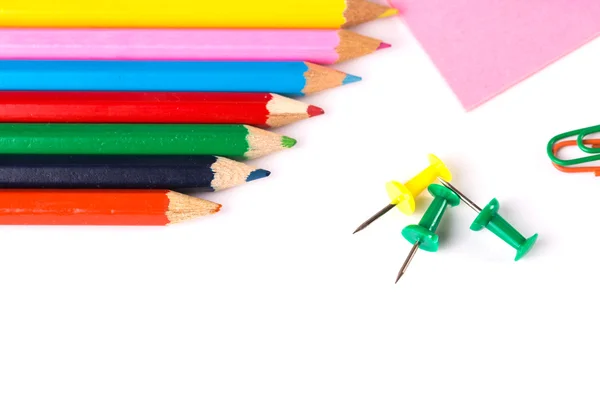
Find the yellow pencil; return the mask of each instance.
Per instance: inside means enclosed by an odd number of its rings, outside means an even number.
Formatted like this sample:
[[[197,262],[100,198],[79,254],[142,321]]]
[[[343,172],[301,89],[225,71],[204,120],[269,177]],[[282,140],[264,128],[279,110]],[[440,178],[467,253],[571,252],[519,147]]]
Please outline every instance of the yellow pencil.
[[[334,29],[353,26],[365,22],[397,14],[397,10],[365,0],[171,0],[96,0],[92,1],[76,0],[0,0],[0,27],[69,27],[92,28],[295,28],[329,28]]]

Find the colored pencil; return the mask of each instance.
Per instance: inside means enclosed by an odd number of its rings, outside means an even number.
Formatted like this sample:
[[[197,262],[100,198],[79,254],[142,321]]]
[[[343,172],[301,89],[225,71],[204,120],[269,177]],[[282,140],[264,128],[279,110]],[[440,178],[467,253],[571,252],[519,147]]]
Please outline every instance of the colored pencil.
[[[1,60],[0,65],[0,90],[45,91],[150,91],[245,92],[270,92],[293,95],[304,95],[347,84],[360,80],[360,78],[315,64],[302,62],[191,62],[139,61],[57,61]]]
[[[0,225],[129,225],[160,226],[173,224],[216,213],[220,210],[221,205],[168,190],[98,190],[4,189],[0,192]]]
[[[396,10],[364,0],[253,0],[204,1],[192,0],[116,0],[89,1],[73,0],[2,0],[0,11],[0,26],[11,27],[69,27],[98,28],[111,27],[140,28],[316,28],[333,29],[350,26],[397,14]]]
[[[346,30],[233,30],[183,29],[0,29],[0,59],[33,60],[155,60],[178,61],[307,61],[319,64],[330,64],[353,59],[370,54],[380,49],[391,47],[387,43]]]
[[[297,143],[294,139],[246,125],[143,124],[27,124],[0,124],[0,154],[41,154],[84,155],[212,155],[238,159],[254,159],[284,149],[292,147]]]
[[[225,93],[169,92],[6,92],[0,92],[0,122],[57,123],[73,122],[86,123],[193,123],[216,124],[245,124],[264,127],[278,127],[304,119],[323,114],[325,112],[320,108],[274,94],[264,93]]]
[[[218,191],[269,176],[271,172],[261,169],[257,169],[223,157],[205,156],[93,156],[51,155],[2,155],[0,159],[0,188],[42,188],[65,189],[179,189],[192,188],[207,191]]]

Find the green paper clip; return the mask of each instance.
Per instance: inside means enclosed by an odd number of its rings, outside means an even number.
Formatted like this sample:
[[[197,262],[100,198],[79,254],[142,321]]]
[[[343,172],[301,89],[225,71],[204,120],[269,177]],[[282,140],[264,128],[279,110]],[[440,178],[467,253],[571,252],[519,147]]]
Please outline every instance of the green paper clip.
[[[547,146],[547,153],[554,166],[560,171],[568,173],[586,173],[590,172],[600,176],[600,166],[572,167],[579,164],[600,161],[600,140],[596,139],[584,139],[589,135],[600,132],[600,125],[599,125],[563,133],[556,136],[550,140]],[[558,157],[558,153],[562,148],[576,146],[585,153],[594,155],[565,160]],[[576,138],[573,140],[564,140],[572,137]]]

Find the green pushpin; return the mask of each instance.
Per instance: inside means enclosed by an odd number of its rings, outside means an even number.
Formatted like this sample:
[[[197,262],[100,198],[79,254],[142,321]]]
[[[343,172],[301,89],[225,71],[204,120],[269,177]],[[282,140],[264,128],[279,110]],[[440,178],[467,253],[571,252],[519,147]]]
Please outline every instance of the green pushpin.
[[[458,190],[452,185],[444,180],[440,179],[443,185],[455,192],[460,198],[464,202],[471,208],[479,214],[472,224],[470,229],[474,231],[480,231],[486,228],[512,247],[517,250],[515,261],[518,261],[528,254],[535,244],[538,238],[538,233],[527,239],[520,233],[509,223],[499,215],[499,210],[500,206],[498,200],[493,199],[483,210]]]
[[[428,191],[434,196],[434,199],[422,218],[418,225],[411,225],[405,228],[402,232],[403,237],[410,242],[413,246],[396,279],[396,283],[401,279],[419,249],[422,249],[429,252],[437,252],[439,248],[439,237],[436,233],[439,226],[448,206],[453,207],[459,205],[460,199],[458,195],[451,190],[441,185],[433,184],[428,187]]]

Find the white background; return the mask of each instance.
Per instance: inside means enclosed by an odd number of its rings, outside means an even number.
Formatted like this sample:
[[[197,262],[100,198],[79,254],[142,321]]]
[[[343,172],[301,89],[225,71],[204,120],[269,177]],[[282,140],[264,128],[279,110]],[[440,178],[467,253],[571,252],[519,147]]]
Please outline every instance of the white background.
[[[564,131],[600,123],[600,41],[592,43],[471,113],[466,113],[399,18],[363,25],[358,31],[392,42],[394,48],[338,67],[364,77],[365,81],[306,99],[327,109],[327,115],[280,130],[300,140],[296,148],[252,163],[273,170],[272,178],[204,197],[225,204],[222,214],[170,228],[1,227],[3,263],[0,267],[0,399],[303,399],[596,399],[600,397],[600,324],[600,267],[597,259],[600,181],[591,175],[564,175],[553,169],[544,152],[549,137]],[[429,151],[446,161],[455,174],[455,184],[482,206],[495,196],[501,201],[503,214],[526,235],[540,232],[540,242],[523,262],[513,263],[514,251],[489,233],[473,233],[468,228],[475,215],[464,205],[449,211],[441,229],[443,245],[438,254],[420,252],[400,284],[394,285],[394,278],[411,246],[399,235],[403,227],[419,220],[421,213],[409,218],[394,210],[360,235],[351,236],[355,227],[387,203],[384,185],[389,179],[406,180],[425,166]],[[423,196],[420,210],[430,202]]]

